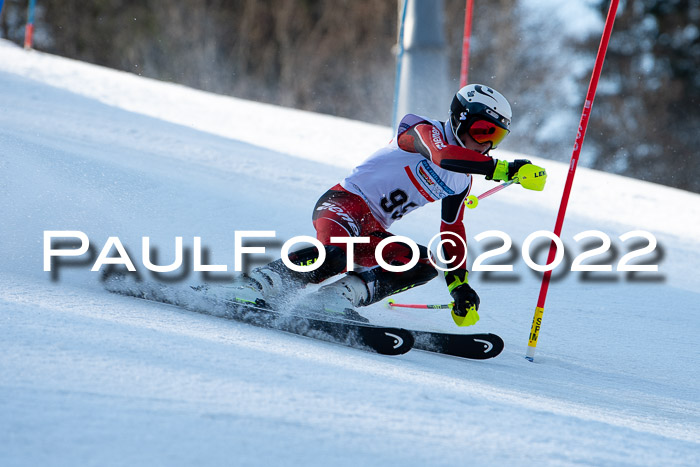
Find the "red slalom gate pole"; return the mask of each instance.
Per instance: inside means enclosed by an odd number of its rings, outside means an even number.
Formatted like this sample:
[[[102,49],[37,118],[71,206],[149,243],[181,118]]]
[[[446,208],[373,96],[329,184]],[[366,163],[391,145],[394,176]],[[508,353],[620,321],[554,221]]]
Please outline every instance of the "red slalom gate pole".
[[[567,177],[553,233],[556,237],[560,236],[576,169],[598,83],[603,65],[617,10],[619,0],[612,0],[607,15],[603,33],[597,54],[594,68],[586,97],[570,163]],[[544,273],[531,328],[526,356],[527,361],[534,361],[535,351],[541,327],[545,302],[552,273],[552,268]],[[557,248],[556,243],[552,241],[548,255],[547,264],[551,264],[554,260]]]
[[[392,128],[397,130],[398,120],[398,110],[399,94],[401,79],[402,67],[404,51],[404,36],[405,22],[407,10],[408,0],[404,0],[401,9],[401,15],[398,34],[397,45],[396,70],[395,81],[393,107],[392,116]]]
[[[473,0],[466,0],[465,23],[463,39],[462,57],[460,79],[460,88],[466,86],[468,81],[469,52],[470,46],[471,28],[473,5]]]
[[[25,28],[24,49],[31,49],[33,43],[34,21],[34,15],[36,0],[30,0],[28,6],[28,21]]]

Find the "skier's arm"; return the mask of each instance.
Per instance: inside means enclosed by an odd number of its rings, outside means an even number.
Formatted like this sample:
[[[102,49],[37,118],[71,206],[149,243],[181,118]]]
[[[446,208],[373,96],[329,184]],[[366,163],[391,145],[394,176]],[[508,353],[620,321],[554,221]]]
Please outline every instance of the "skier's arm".
[[[485,175],[489,178],[493,175],[497,160],[473,150],[450,144],[444,139],[440,130],[428,122],[422,122],[411,127],[398,137],[398,146],[405,151],[419,153],[440,167],[455,172]]]
[[[463,219],[465,207],[464,202],[469,192],[470,187],[465,190],[461,193],[446,197],[442,201],[441,225],[440,230],[443,233],[442,240],[452,240],[452,243],[447,242],[443,243],[443,252],[445,259],[456,258],[457,263],[465,259],[465,263],[459,267],[466,269],[466,258],[467,252],[464,246],[466,242],[466,234]]]
[[[443,243],[443,253],[446,260],[454,257],[456,262],[464,261],[458,268],[444,273],[447,286],[454,301],[452,312],[454,322],[460,326],[474,325],[479,319],[478,310],[480,300],[478,294],[469,286],[466,259],[467,252],[465,248],[466,242],[466,232],[463,224],[464,202],[471,188],[467,188],[464,192],[444,198],[442,204],[441,233],[450,232],[443,236],[443,240],[452,239],[455,244]],[[449,263],[448,268],[454,265]]]

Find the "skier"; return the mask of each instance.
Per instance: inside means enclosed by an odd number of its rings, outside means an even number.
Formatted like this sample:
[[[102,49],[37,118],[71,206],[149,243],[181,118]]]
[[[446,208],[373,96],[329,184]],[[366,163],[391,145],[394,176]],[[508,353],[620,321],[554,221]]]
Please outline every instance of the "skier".
[[[427,203],[442,200],[440,233],[456,235],[466,243],[465,229],[463,224],[464,202],[471,189],[473,174],[484,175],[488,180],[510,181],[529,160],[506,161],[491,158],[487,153],[498,146],[509,132],[512,114],[510,105],[503,95],[488,86],[473,84],[461,88],[452,100],[447,123],[408,113],[401,121],[396,135],[387,146],[378,150],[356,168],[341,182],[322,195],[314,208],[313,221],[317,238],[324,246],[326,257],[321,267],[311,272],[296,272],[286,267],[280,259],[253,270],[231,289],[235,301],[279,308],[291,293],[311,283],[318,284],[345,271],[348,251],[348,244],[330,242],[332,237],[368,237],[369,243],[354,245],[355,271],[346,273],[338,280],[321,288],[304,298],[304,308],[339,314],[350,319],[366,321],[354,308],[369,305],[395,293],[424,284],[439,274],[429,261],[427,248],[420,246],[418,263],[407,272],[391,272],[378,266],[374,254],[379,241],[394,235],[387,230],[393,222]],[[453,301],[452,317],[462,327],[478,321],[479,296],[469,284],[465,246],[459,241],[443,244],[444,258],[457,258],[460,267],[443,273]],[[406,265],[412,258],[412,250],[405,243],[393,242],[384,248],[382,258],[390,265]],[[300,265],[311,265],[320,255],[314,246],[289,254],[290,262]]]

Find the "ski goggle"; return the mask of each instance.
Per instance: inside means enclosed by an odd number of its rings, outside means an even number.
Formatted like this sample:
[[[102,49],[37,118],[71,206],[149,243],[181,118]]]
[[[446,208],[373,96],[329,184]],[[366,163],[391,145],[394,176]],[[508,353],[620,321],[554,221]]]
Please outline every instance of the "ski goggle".
[[[489,142],[491,143],[491,148],[496,148],[503,140],[509,132],[509,130],[503,128],[488,120],[476,120],[469,126],[467,131],[472,138],[477,142],[481,144]]]

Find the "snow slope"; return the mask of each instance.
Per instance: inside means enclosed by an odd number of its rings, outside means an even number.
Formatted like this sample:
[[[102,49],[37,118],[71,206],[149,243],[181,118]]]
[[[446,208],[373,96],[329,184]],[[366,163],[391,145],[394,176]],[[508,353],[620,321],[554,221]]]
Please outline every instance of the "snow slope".
[[[90,266],[109,236],[118,236],[141,271],[141,238],[149,235],[163,265],[173,260],[174,237],[182,235],[187,248],[198,235],[209,252],[209,263],[234,265],[234,230],[276,230],[276,241],[267,242],[270,260],[285,239],[312,232],[310,210],[319,195],[342,178],[349,168],[391,138],[387,128],[223,97],[18,48],[0,40],[0,192],[5,201],[0,208],[0,458],[2,465],[175,465],[196,464],[273,465],[520,465],[536,461],[554,465],[700,465],[700,404],[698,350],[700,283],[695,266],[700,259],[700,195],[579,168],[562,239],[573,257],[582,250],[572,237],[583,230],[598,229],[611,236],[617,253],[603,259],[614,265],[629,248],[616,237],[640,228],[656,235],[659,254],[642,258],[659,264],[659,272],[629,277],[621,273],[564,274],[551,285],[535,364],[523,359],[540,279],[525,265],[517,250],[531,231],[552,230],[567,166],[537,159],[549,172],[549,185],[541,194],[510,187],[466,214],[472,259],[487,249],[472,236],[491,229],[506,231],[514,240],[513,273],[472,273],[474,286],[482,298],[481,320],[473,330],[499,333],[507,343],[504,353],[494,361],[472,362],[415,351],[400,357],[386,357],[106,293]],[[93,245],[92,260],[78,259],[53,273],[43,272],[42,242],[44,230],[83,230]],[[438,312],[390,311],[377,304],[364,312],[373,321],[418,328],[457,331],[448,315]],[[440,227],[436,205],[408,215],[391,230],[425,244]],[[441,302],[450,300],[443,283],[438,280],[399,296],[404,301]],[[184,272],[177,283],[201,282],[200,273]],[[479,180],[475,193],[493,186]]]

